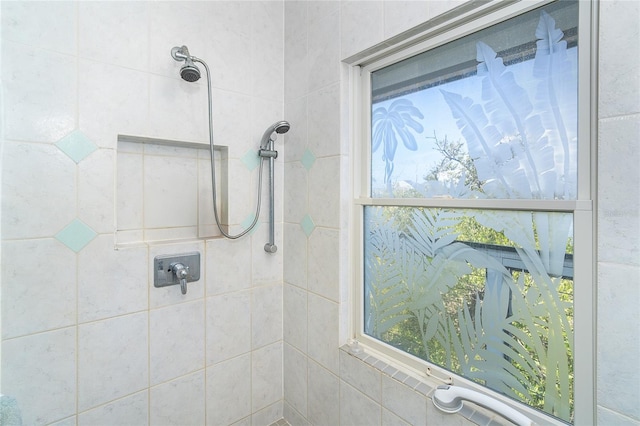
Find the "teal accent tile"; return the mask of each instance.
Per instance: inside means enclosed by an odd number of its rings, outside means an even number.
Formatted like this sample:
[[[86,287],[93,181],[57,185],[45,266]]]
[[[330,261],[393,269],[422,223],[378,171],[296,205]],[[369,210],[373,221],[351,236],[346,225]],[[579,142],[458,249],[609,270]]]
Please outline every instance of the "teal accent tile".
[[[308,149],[306,149],[301,159],[301,162],[303,165],[307,170],[308,172],[315,162],[316,158],[314,154]]]
[[[84,248],[87,244],[97,236],[97,233],[87,225],[78,219],[74,219],[74,220],[57,234],[56,234],[55,238],[73,251],[78,252]]]
[[[241,223],[242,228],[246,230],[250,227],[255,217],[255,215],[253,214],[249,214]],[[257,229],[260,225],[259,221],[254,228],[249,232],[249,234],[253,234]]]
[[[311,217],[307,214],[303,217],[303,218],[300,225],[307,236],[308,237],[310,236],[313,231],[315,227],[315,225]]]
[[[55,145],[68,156],[77,163],[81,161],[98,148],[88,137],[78,130],[75,130],[58,141]]]
[[[249,150],[242,158],[241,160],[248,169],[248,170],[252,171],[259,165],[260,159],[260,158],[255,150]]]

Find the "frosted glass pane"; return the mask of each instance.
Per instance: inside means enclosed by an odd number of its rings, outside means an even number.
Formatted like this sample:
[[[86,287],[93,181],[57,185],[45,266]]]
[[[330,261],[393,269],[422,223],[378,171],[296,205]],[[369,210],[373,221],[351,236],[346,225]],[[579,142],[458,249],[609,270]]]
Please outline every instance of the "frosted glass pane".
[[[368,335],[566,421],[573,419],[573,215],[569,213],[414,208],[365,206],[364,276],[364,332]]]
[[[372,73],[371,171],[371,197],[440,197],[466,199],[576,199],[577,174],[577,2],[559,2],[528,13]]]

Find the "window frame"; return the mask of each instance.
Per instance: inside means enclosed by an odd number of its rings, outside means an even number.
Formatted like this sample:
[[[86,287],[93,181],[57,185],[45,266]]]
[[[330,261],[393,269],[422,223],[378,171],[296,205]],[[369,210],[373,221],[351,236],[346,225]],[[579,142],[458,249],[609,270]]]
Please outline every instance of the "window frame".
[[[486,394],[516,408],[537,422],[563,425],[567,423],[500,394],[366,335],[363,330],[364,298],[364,207],[372,205],[381,206],[404,206],[438,208],[454,208],[572,212],[574,220],[574,424],[594,424],[596,417],[595,368],[595,305],[596,261],[595,220],[596,204],[597,66],[597,20],[598,2],[579,2],[578,67],[578,184],[576,200],[498,200],[375,198],[370,197],[371,155],[371,72],[473,33],[552,2],[552,0],[509,2],[493,0],[480,5],[466,3],[407,32],[369,51],[345,60],[349,65],[350,106],[351,124],[350,128],[353,190],[351,205],[350,248],[354,262],[351,273],[352,316],[350,337],[357,341],[369,352],[391,363],[424,377],[445,383],[451,382]]]

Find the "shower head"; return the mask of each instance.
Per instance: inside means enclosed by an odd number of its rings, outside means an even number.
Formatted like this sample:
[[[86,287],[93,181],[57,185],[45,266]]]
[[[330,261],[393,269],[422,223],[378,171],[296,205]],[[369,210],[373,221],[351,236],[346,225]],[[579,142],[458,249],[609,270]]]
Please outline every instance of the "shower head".
[[[275,141],[275,137],[273,138],[271,137],[273,133],[279,134],[283,134],[289,131],[291,125],[286,121],[279,121],[268,127],[264,133],[261,140],[260,149],[266,149],[267,145],[271,139]]]
[[[290,124],[286,121],[282,121],[275,123],[273,126],[274,131],[279,134],[283,134],[289,131],[290,127]]]
[[[180,71],[181,78],[188,82],[194,82],[200,79],[201,75],[199,69],[192,63],[191,65],[187,64],[182,67]]]
[[[183,46],[179,47],[177,46],[172,48],[171,53],[172,57],[177,61],[184,61],[185,63],[180,70],[180,74],[183,79],[188,82],[194,82],[200,79],[201,74],[199,69],[194,65],[194,59],[197,60],[198,59],[190,55],[187,46]]]

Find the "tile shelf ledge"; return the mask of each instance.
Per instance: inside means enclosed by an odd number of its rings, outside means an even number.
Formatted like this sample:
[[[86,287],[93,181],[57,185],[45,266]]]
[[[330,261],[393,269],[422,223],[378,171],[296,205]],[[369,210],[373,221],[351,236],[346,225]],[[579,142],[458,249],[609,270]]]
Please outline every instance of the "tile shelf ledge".
[[[195,149],[209,149],[209,142],[200,142],[176,140],[158,138],[141,136],[128,135],[118,134],[118,142],[124,142],[144,144],[148,144]],[[223,149],[227,147],[219,145],[214,145],[215,149]]]
[[[206,243],[210,241],[224,239],[222,235],[204,237],[182,238],[159,240],[142,240],[127,242],[118,242],[116,234],[114,240],[114,250],[123,250],[139,248],[149,248],[179,244],[201,243],[202,242]]]

